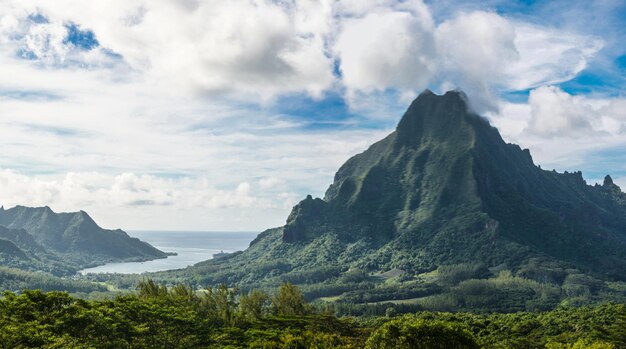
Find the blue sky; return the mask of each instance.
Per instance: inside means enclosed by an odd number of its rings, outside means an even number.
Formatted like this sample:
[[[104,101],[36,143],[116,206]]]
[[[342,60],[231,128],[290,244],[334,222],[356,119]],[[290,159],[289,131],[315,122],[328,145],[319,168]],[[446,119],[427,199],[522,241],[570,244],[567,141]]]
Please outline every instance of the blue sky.
[[[482,1],[294,0],[286,1],[256,0],[194,0],[58,1],[4,0],[0,2],[0,168],[0,205],[48,205],[57,211],[86,210],[102,225],[127,229],[198,230],[258,230],[283,224],[292,206],[307,194],[322,196],[338,167],[349,158],[392,131],[410,101],[427,87],[439,94],[458,87],[468,93],[473,107],[498,128],[506,140],[530,149],[536,162],[544,168],[573,171],[580,170],[591,185],[609,172],[618,184],[626,185],[626,45],[626,4],[622,1]]]

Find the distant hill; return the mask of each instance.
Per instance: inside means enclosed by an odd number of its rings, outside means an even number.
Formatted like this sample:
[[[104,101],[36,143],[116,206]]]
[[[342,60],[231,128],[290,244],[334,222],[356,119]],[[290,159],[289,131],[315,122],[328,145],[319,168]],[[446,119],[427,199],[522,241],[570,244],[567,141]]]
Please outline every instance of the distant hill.
[[[485,119],[471,111],[463,92],[451,91],[441,96],[425,91],[411,104],[393,133],[347,161],[337,172],[323,199],[308,197],[294,207],[285,226],[260,233],[245,252],[201,263],[182,272],[160,275],[192,275],[200,283],[236,282],[243,287],[275,285],[284,280],[301,284],[310,297],[331,296],[334,301],[400,300],[426,307],[456,309],[487,309],[518,310],[550,307],[562,302],[589,302],[611,296],[626,297],[626,211],[626,194],[607,176],[603,185],[587,185],[580,172],[562,173],[544,170],[534,164],[529,151],[503,141],[498,131]]]
[[[115,261],[139,261],[166,257],[166,254],[147,243],[131,237],[122,230],[109,230],[99,227],[85,211],[69,213],[55,213],[48,207],[33,208],[20,206],[9,209],[0,208],[0,238],[14,243],[20,250],[29,252],[27,258],[34,260],[53,261],[67,265],[67,272],[71,273],[80,268]]]

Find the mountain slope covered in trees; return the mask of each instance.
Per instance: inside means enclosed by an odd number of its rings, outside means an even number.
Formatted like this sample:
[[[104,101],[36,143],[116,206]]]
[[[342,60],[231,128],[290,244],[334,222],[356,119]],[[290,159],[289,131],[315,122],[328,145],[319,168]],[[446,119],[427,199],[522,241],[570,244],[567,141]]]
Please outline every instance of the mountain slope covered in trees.
[[[285,226],[262,232],[244,252],[199,264],[181,271],[161,273],[154,276],[166,279],[193,279],[200,283],[237,283],[243,287],[274,286],[283,281],[298,283],[311,298],[367,302],[388,300],[397,301],[410,300],[422,306],[435,304],[434,308],[484,309],[499,293],[503,311],[552,307],[566,300],[573,303],[612,298],[623,299],[626,276],[626,197],[607,175],[603,185],[587,185],[580,172],[562,173],[544,170],[534,164],[529,151],[503,141],[498,131],[483,118],[471,111],[462,92],[452,91],[440,96],[426,90],[411,104],[393,133],[347,161],[337,172],[323,199],[308,197],[294,207]]]

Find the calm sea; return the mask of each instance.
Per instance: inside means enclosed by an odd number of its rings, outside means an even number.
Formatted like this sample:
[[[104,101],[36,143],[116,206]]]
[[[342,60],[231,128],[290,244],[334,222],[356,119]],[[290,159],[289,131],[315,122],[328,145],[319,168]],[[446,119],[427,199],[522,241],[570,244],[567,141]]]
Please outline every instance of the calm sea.
[[[93,273],[122,273],[127,274],[159,271],[183,268],[212,258],[212,255],[221,251],[228,252],[233,252],[246,249],[251,241],[257,236],[258,232],[197,232],[175,231],[128,231],[129,235],[144,241],[165,252],[175,252],[179,255],[166,258],[143,262],[111,263],[96,267],[81,270],[80,274]]]

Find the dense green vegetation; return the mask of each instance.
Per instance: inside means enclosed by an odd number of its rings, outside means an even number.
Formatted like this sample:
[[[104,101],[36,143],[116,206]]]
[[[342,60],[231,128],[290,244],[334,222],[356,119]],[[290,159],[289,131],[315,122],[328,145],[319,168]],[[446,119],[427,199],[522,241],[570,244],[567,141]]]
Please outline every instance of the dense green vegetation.
[[[109,288],[102,284],[77,279],[56,277],[45,273],[37,272],[30,272],[12,268],[0,267],[0,289],[15,292],[25,289],[38,289],[46,291],[66,291],[76,295],[96,297],[101,294],[108,293]]]
[[[619,348],[626,347],[626,305],[607,304],[594,307],[571,308],[565,307],[542,313],[523,312],[512,314],[500,314],[480,315],[468,313],[447,313],[419,312],[413,315],[406,315],[390,321],[384,318],[374,318],[361,324],[377,329],[367,342],[373,348],[392,348],[384,345],[373,346],[374,342],[397,343],[401,341],[414,341],[416,336],[430,329],[426,342],[433,340],[431,345],[423,348],[439,348],[472,347],[472,340],[481,348]],[[395,348],[422,348],[418,346],[400,346]],[[454,346],[455,343],[464,342],[466,346]]]
[[[6,291],[0,301],[0,347],[7,348],[45,347],[50,348],[362,348],[600,348],[626,348],[626,306],[615,304],[578,308],[562,307],[550,312],[478,315],[469,313],[450,313],[418,312],[412,315],[356,318],[336,318],[331,309],[306,303],[299,287],[285,283],[273,295],[256,290],[245,292],[223,286],[199,290],[180,284],[169,288],[149,280],[140,281],[136,292],[111,299],[89,301],[73,297],[63,292],[24,291],[19,294]]]
[[[278,348],[361,348],[364,337],[358,327],[351,321],[338,319],[331,315],[314,312],[312,307],[304,301],[299,289],[290,284],[285,284],[272,297],[259,291],[240,293],[223,285],[198,291],[181,284],[168,289],[149,280],[139,283],[137,293],[117,297],[111,300],[86,301],[60,292],[25,291],[21,294],[6,292],[0,302],[0,347],[7,348],[44,347],[57,348]]]
[[[401,348],[422,349],[443,349],[456,348],[479,349],[478,345],[470,332],[466,330],[460,325],[448,322],[416,320],[412,318],[402,318],[397,320],[387,322],[374,332],[367,341],[366,346],[367,349],[397,349]]]
[[[246,291],[254,288],[271,291],[284,282],[299,284],[306,300],[318,303],[332,303],[339,315],[359,316],[370,315],[385,315],[389,309],[398,314],[422,310],[439,311],[468,311],[480,313],[495,312],[543,311],[560,306],[580,306],[590,304],[598,304],[608,301],[626,304],[626,282],[601,280],[576,269],[564,268],[557,264],[550,264],[533,259],[516,271],[504,267],[488,268],[478,263],[466,263],[441,266],[430,272],[412,275],[398,269],[383,273],[374,273],[361,270],[343,270],[339,268],[313,268],[309,271],[280,273],[270,266],[281,266],[277,263],[265,264],[260,260],[256,265],[244,266],[233,278],[225,277],[221,265],[228,271],[228,261],[218,261],[178,272],[153,273],[151,277],[170,284],[185,282],[195,285],[228,283],[233,284]],[[137,281],[138,275],[105,275],[99,274],[85,277],[94,282],[107,282],[120,289],[130,289]],[[265,278],[263,282],[245,281],[255,276],[255,268],[266,268],[264,272],[275,276]]]

